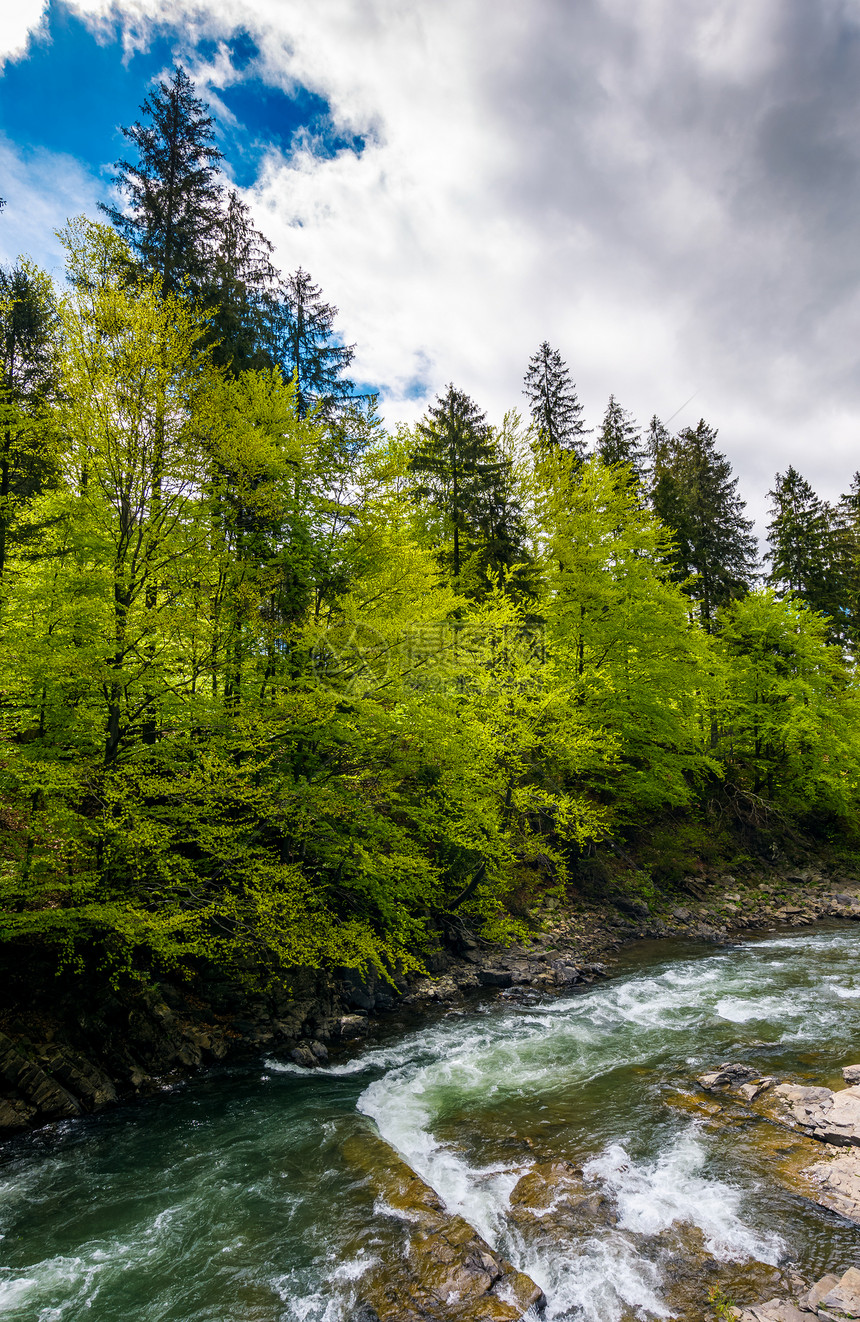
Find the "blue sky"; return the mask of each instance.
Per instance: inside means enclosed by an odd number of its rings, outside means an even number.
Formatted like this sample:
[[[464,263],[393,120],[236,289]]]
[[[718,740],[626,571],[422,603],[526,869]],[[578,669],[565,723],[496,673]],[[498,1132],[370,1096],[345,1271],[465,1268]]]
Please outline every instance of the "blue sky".
[[[158,25],[150,34],[146,49],[124,55],[120,24],[114,24],[111,39],[96,33],[60,0],[51,0],[45,31],[32,41],[26,57],[8,64],[0,81],[0,130],[23,150],[42,149],[78,158],[94,175],[109,181],[112,163],[128,151],[120,126],[133,124],[140,116],[140,105],[154,79],[177,62],[192,66],[215,56],[216,44],[211,38],[192,45],[184,44],[177,29]],[[222,116],[218,122],[218,140],[228,174],[242,188],[253,184],[264,149],[273,146],[289,152],[294,133],[303,129],[314,134],[316,152],[326,154],[348,147],[361,151],[361,138],[342,139],[333,131],[325,99],[299,86],[291,94],[266,84],[254,72],[260,50],[248,33],[240,30],[219,41],[241,81],[219,90],[219,97],[236,122]]]
[[[45,16],[46,0],[5,0],[0,12],[0,193],[9,203],[0,220],[0,261],[24,251],[59,275],[61,258],[52,230],[108,196],[112,163],[125,152],[119,126],[133,123],[152,78],[181,59],[214,109],[227,168],[285,272],[303,265],[339,310],[338,329],[357,349],[353,378],[379,384],[385,420],[413,422],[449,380],[469,393],[494,422],[522,403],[522,376],[536,347],[546,338],[569,363],[590,427],[599,426],[610,392],[644,426],[654,412],[681,428],[704,418],[716,428],[761,529],[775,472],[793,464],[824,496],[838,498],[860,464],[860,249],[860,0],[536,0],[142,0],[53,0]]]

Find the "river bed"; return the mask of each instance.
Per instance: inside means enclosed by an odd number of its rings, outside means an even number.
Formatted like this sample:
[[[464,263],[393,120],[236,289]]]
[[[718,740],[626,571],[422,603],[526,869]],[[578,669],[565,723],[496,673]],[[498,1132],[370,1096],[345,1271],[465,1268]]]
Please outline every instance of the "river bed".
[[[214,1073],[141,1104],[48,1128],[8,1144],[0,1171],[0,1316],[17,1322],[348,1322],[366,1270],[401,1254],[409,1219],[387,1207],[374,1173],[353,1156],[364,1135],[376,1131],[457,1212],[544,1289],[549,1322],[611,1322],[685,1315],[671,1289],[679,1273],[701,1276],[700,1302],[709,1283],[742,1278],[752,1264],[794,1265],[806,1279],[860,1262],[860,1229],[780,1188],[748,1126],[710,1124],[690,1104],[697,1075],[725,1060],[745,1061],[761,1071],[839,1087],[841,1065],[860,1060],[860,929],[832,924],[775,934],[725,947],[663,942],[627,950],[609,980],[561,997],[497,998],[369,1045],[356,1055],[310,1073],[282,1060]],[[563,1161],[573,1164],[613,1213],[600,1224],[562,1228],[543,1212],[525,1228],[510,1206],[511,1193],[523,1173]]]

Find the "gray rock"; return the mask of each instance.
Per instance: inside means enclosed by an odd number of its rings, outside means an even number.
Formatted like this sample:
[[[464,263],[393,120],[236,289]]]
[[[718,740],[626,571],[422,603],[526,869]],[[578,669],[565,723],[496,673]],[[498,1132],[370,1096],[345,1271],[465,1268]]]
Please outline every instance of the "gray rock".
[[[855,1319],[860,1317],[860,1270],[852,1266],[844,1274],[836,1285],[821,1299],[821,1307],[826,1310],[834,1312],[841,1317]]]
[[[67,1118],[79,1115],[82,1109],[78,1100],[48,1073],[38,1065],[26,1058],[8,1038],[0,1034],[0,1075],[38,1114],[49,1120]]]
[[[756,1305],[743,1314],[744,1318],[748,1317],[756,1322],[809,1322],[809,1314],[804,1314],[791,1302],[776,1298],[765,1303]]]
[[[843,1078],[847,1084],[851,1085],[860,1084],[860,1064],[843,1067],[842,1072]]]
[[[508,988],[512,986],[513,976],[510,970],[506,970],[489,968],[480,968],[477,973],[478,980],[481,985],[487,987],[495,987]]]
[[[849,1087],[834,1093],[828,1088],[808,1087],[788,1083],[779,1085],[773,1090],[784,1106],[788,1123],[822,1141],[837,1145],[860,1145],[860,1086]]]
[[[839,1281],[839,1276],[827,1274],[810,1287],[809,1291],[798,1300],[798,1304],[801,1309],[814,1313],[817,1309],[820,1302],[824,1297]]]
[[[860,1151],[855,1146],[844,1150],[834,1158],[814,1165],[808,1173],[816,1187],[815,1199],[819,1204],[860,1225]]]
[[[698,1082],[705,1088],[726,1087],[759,1079],[758,1073],[755,1069],[740,1063],[724,1063],[716,1070],[699,1077]]]
[[[302,1044],[294,1048],[290,1053],[290,1058],[297,1064],[305,1068],[315,1068],[319,1063],[317,1058],[309,1046]]]
[[[40,1062],[69,1092],[83,1100],[94,1111],[117,1100],[116,1088],[110,1078],[101,1070],[83,1057],[67,1049],[48,1046],[42,1050]]]
[[[366,1035],[368,1031],[368,1022],[366,1018],[358,1015],[344,1015],[337,1021],[338,1035],[342,1040],[352,1040]]]
[[[4,1098],[0,1100],[0,1133],[11,1133],[28,1127],[35,1113],[35,1108],[26,1104],[22,1101]]]
[[[318,1062],[327,1062],[329,1058],[328,1050],[324,1044],[315,1040],[310,1043],[310,1050]]]
[[[613,902],[618,909],[623,913],[634,919],[643,919],[650,916],[650,910],[648,904],[642,900],[624,896],[614,898]]]

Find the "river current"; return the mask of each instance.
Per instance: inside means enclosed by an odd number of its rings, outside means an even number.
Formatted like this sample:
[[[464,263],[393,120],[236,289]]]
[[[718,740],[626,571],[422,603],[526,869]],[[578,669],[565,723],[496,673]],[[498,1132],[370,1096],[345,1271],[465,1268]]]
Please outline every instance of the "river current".
[[[21,1322],[346,1322],[368,1265],[400,1252],[409,1225],[387,1205],[372,1172],[351,1156],[362,1136],[374,1128],[442,1198],[545,1290],[549,1322],[622,1322],[671,1316],[666,1259],[654,1246],[682,1230],[717,1264],[795,1263],[806,1278],[860,1261],[860,1229],[782,1189],[744,1127],[711,1125],[689,1104],[696,1075],[726,1060],[747,1062],[760,1071],[840,1086],[840,1066],[860,1060],[860,927],[836,926],[766,936],[727,947],[664,943],[627,952],[609,980],[558,998],[494,999],[368,1046],[351,1058],[310,1073],[274,1058],[257,1067],[225,1070],[165,1092],[158,1099],[44,1130],[8,1145],[0,1170],[0,1317]],[[511,1211],[510,1193],[525,1171],[560,1159],[574,1163],[613,1206],[613,1222],[570,1233],[525,1234]]]

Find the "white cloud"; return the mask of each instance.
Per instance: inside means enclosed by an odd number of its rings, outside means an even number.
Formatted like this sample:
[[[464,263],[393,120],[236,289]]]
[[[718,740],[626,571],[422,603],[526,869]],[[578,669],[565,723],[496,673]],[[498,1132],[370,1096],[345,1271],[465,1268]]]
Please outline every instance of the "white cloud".
[[[301,146],[289,160],[272,151],[247,197],[286,270],[303,264],[340,308],[343,331],[358,344],[357,376],[384,385],[387,417],[413,417],[421,408],[408,395],[418,376],[434,391],[453,378],[496,417],[518,402],[525,362],[544,337],[567,357],[594,426],[611,391],[643,421],[654,411],[667,415],[698,391],[674,424],[713,421],[758,515],[774,471],[793,462],[830,496],[849,483],[860,419],[856,348],[860,338],[860,249],[854,233],[860,200],[860,10],[856,0],[645,0],[634,6],[627,0],[438,0],[220,0],[182,5],[170,0],[77,0],[73,7],[95,24],[123,14],[128,45],[142,45],[156,22],[216,37],[247,28],[261,48],[258,72],[287,91],[303,85],[325,97],[341,130],[369,135],[365,152],[326,159]],[[218,58],[202,72],[214,92],[232,76]]]
[[[0,70],[7,60],[16,59],[25,54],[33,34],[39,30],[47,10],[48,0],[8,0],[0,17]]]

